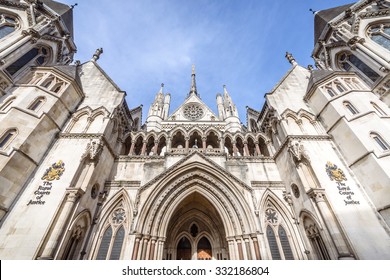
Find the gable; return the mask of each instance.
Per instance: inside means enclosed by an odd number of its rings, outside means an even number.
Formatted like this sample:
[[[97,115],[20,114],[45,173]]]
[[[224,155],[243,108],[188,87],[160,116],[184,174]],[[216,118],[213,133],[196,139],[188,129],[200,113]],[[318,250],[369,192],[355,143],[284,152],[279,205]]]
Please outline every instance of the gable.
[[[168,121],[212,121],[218,120],[218,118],[204,102],[196,95],[192,94],[185,100],[183,104],[180,105],[178,109],[177,109],[168,117]]]

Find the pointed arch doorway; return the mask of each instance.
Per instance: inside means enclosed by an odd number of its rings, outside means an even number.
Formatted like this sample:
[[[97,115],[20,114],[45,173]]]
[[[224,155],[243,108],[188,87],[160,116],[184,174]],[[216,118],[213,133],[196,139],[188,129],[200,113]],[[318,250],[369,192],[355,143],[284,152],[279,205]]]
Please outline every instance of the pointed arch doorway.
[[[194,192],[181,201],[176,207],[170,219],[166,235],[167,239],[165,243],[164,254],[164,259],[191,260],[228,259],[228,245],[226,239],[225,229],[220,215],[217,210],[206,197],[197,192]]]

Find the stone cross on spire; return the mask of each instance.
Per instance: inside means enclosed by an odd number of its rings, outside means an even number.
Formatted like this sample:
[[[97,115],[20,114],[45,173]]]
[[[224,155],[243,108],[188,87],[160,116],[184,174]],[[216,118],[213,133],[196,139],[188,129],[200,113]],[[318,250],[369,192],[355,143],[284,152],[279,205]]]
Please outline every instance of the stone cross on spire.
[[[190,91],[188,96],[192,96],[190,95],[194,94],[196,95],[199,96],[197,92],[195,76],[196,76],[195,71],[195,65],[192,65],[192,71],[191,82],[191,86]]]

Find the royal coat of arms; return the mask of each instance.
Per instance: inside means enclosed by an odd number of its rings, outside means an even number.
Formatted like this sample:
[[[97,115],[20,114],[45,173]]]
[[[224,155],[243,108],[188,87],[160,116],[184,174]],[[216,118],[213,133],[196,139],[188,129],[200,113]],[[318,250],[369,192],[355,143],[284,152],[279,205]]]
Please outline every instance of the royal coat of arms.
[[[42,178],[40,179],[48,181],[59,180],[65,170],[64,165],[65,165],[63,161],[61,160],[59,160],[46,170]]]
[[[347,179],[343,171],[334,164],[328,161],[326,165],[326,171],[329,177],[332,181],[343,182],[341,181],[346,181]]]

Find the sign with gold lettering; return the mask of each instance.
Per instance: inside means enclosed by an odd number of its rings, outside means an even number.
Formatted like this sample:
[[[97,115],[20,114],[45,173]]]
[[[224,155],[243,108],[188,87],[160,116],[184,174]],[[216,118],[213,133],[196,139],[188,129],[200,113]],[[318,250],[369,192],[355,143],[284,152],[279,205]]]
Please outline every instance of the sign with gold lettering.
[[[51,194],[52,186],[53,188],[53,182],[51,181],[58,180],[59,180],[65,170],[65,166],[64,161],[60,160],[54,163],[46,170],[44,174],[41,178],[43,181],[34,192],[34,198],[30,200],[27,204],[28,205],[44,205],[46,201],[45,197]]]
[[[328,161],[325,167],[327,174],[331,181],[336,181],[336,186],[339,191],[340,195],[344,196],[344,200],[345,206],[348,205],[355,205],[360,204],[360,201],[354,200],[354,196],[355,194],[351,188],[351,187],[346,184],[347,179],[342,169],[338,168],[337,165],[332,163]]]

